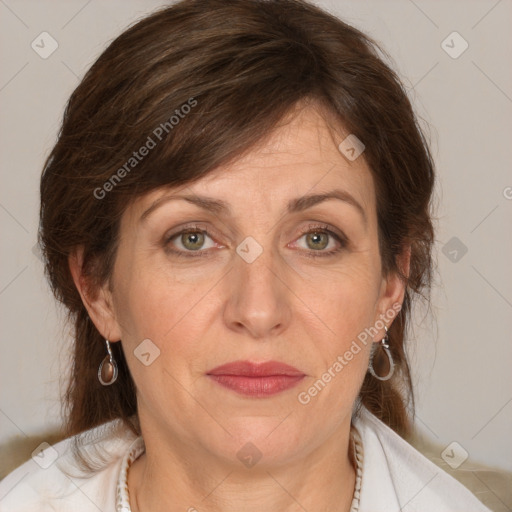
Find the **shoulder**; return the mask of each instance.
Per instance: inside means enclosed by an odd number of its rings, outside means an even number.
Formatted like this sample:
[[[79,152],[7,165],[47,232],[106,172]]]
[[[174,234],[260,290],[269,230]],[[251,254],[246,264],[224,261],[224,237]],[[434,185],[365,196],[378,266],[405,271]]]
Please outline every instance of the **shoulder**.
[[[429,512],[433,510],[437,512],[452,512],[464,510],[466,512],[491,512],[468,489],[428,459],[364,407],[361,407],[360,414],[354,420],[354,425],[360,434],[364,452],[360,502],[360,512],[386,512],[390,511],[419,512]]]
[[[137,437],[118,421],[118,419],[67,439],[47,448],[20,466],[4,478],[0,483],[0,512],[31,512],[64,511],[68,512],[72,510],[114,512],[116,485],[123,457]],[[91,470],[81,467],[74,455],[74,448],[77,443],[82,451],[96,466]]]

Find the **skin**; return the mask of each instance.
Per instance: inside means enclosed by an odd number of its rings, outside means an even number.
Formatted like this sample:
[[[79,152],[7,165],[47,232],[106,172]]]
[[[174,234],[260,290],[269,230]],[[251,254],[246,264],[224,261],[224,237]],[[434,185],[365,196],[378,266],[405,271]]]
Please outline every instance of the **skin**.
[[[351,162],[343,158],[337,147],[346,135],[333,131],[313,103],[295,111],[264,141],[240,159],[185,187],[159,189],[139,198],[124,211],[111,286],[89,292],[80,270],[80,249],[70,259],[71,271],[93,322],[107,340],[121,341],[137,389],[138,409],[146,451],[130,468],[128,483],[132,511],[225,511],[349,511],[356,475],[349,458],[349,434],[352,409],[368,367],[371,344],[383,338],[383,329],[305,406],[297,400],[298,393],[308,390],[362,332],[404,298],[404,283],[394,274],[383,276],[378,245],[375,184],[363,156]],[[206,371],[233,360],[280,361],[296,367],[307,375],[296,387],[267,398],[243,397],[206,377]],[[286,213],[288,201],[309,194],[323,193],[336,189],[348,192],[361,206],[367,221],[354,205],[337,199],[326,200],[302,212]],[[209,197],[228,202],[232,213],[214,213],[182,200],[164,201],[141,222],[139,217],[159,199],[182,194]],[[249,264],[235,252],[238,245],[250,235],[264,250],[256,260]],[[150,338],[161,354],[147,367],[133,353],[142,340]],[[250,441],[263,455],[253,468],[244,467],[236,453]],[[165,242],[191,222],[210,232],[203,240],[178,236]],[[208,257],[180,257],[169,250],[192,253],[197,246]],[[344,246],[322,228],[323,223],[349,240]],[[322,235],[318,241],[304,234],[311,225]],[[317,256],[337,248],[342,250],[330,256]],[[406,255],[401,264],[408,266]]]

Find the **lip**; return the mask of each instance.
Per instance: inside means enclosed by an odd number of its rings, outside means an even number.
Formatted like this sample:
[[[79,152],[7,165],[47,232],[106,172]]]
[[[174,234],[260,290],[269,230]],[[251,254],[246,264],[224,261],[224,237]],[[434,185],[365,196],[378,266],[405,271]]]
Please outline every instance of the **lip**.
[[[271,396],[291,388],[298,384],[305,376],[303,372],[292,366],[276,361],[270,361],[261,363],[257,363],[249,361],[235,361],[215,368],[207,372],[207,376],[219,384],[242,395],[261,398]]]

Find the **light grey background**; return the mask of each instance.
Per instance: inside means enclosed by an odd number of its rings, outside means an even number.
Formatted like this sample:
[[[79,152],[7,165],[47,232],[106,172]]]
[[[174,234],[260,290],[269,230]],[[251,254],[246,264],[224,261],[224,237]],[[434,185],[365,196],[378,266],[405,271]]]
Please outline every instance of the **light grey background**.
[[[456,456],[466,450],[473,460],[512,471],[512,283],[510,266],[512,251],[511,213],[512,209],[511,136],[512,132],[511,1],[435,1],[431,0],[361,1],[326,0],[317,2],[380,41],[393,58],[418,113],[430,127],[433,151],[438,170],[436,255],[439,270],[430,313],[419,311],[417,326],[409,342],[416,391],[418,428],[445,447],[456,440]],[[0,0],[0,43],[1,168],[0,221],[1,236],[0,297],[1,352],[0,367],[0,441],[37,434],[60,424],[59,387],[67,371],[70,342],[69,327],[48,290],[37,254],[33,252],[38,220],[38,184],[43,161],[55,140],[66,100],[84,73],[106,45],[128,25],[165,2],[125,0],[75,0],[47,1]],[[45,60],[31,48],[32,40],[42,46],[40,33],[46,31],[59,43],[56,51]],[[446,37],[456,30],[470,47],[456,59],[449,56],[463,48],[464,41],[457,36]],[[468,249],[462,256],[461,243]]]

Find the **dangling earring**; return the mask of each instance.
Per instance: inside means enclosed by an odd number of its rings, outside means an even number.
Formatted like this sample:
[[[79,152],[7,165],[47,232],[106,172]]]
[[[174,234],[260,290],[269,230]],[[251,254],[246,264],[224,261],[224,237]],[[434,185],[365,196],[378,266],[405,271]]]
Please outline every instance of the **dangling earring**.
[[[388,334],[388,330],[386,326],[384,326],[386,333],[384,337],[379,344],[383,351],[387,357],[388,361],[389,369],[388,373],[384,376],[377,375],[373,367],[376,350],[377,343],[373,343],[368,369],[372,376],[373,376],[379,380],[384,381],[389,380],[392,376],[394,372],[394,362],[391,353],[389,349]],[[378,357],[378,362],[381,363],[379,366],[383,366],[382,352]]]
[[[118,369],[117,364],[114,358],[111,349],[109,340],[105,340],[107,350],[108,354],[102,361],[99,367],[98,372],[98,378],[101,384],[105,386],[108,386],[112,384],[116,381],[118,374]]]

